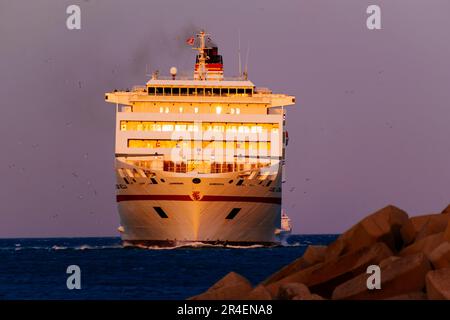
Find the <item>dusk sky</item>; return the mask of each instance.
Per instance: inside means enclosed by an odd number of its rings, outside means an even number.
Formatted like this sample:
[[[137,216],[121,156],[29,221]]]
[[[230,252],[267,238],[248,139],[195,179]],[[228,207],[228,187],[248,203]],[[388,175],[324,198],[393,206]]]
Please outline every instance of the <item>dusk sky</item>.
[[[0,130],[1,159],[0,237],[116,236],[119,223],[115,200],[114,153],[115,106],[104,102],[104,92],[145,84],[150,71],[157,69],[164,75],[173,65],[183,72],[192,72],[195,54],[184,40],[204,27],[212,36],[224,58],[225,74],[232,77],[238,73],[238,35],[240,31],[243,61],[249,44],[249,77],[255,84],[297,97],[297,105],[288,108],[287,123],[290,139],[287,151],[287,181],[283,187],[283,206],[293,221],[295,233],[340,233],[368,214],[388,204],[399,206],[411,215],[440,212],[450,201],[450,0],[306,0],[210,1],[88,0],[84,1],[26,0],[0,0],[0,91],[2,112]],[[66,25],[66,8],[71,4],[81,5],[81,30],[67,30]],[[366,8],[371,4],[380,5],[382,12],[382,30],[368,30]]]

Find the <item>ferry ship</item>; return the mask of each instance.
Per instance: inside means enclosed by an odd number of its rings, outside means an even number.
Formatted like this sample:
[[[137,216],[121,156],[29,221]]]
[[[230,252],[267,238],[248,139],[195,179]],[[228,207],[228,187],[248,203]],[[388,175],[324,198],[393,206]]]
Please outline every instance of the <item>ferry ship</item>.
[[[117,202],[121,225],[118,230],[125,245],[138,246],[175,246],[193,243],[232,245],[272,245],[276,243],[275,230],[281,226],[282,183],[286,143],[285,118],[285,107],[295,104],[295,96],[275,93],[266,88],[257,88],[248,78],[246,72],[235,78],[225,78],[223,72],[223,60],[216,46],[209,46],[209,35],[202,31],[187,42],[197,51],[194,71],[191,77],[178,76],[176,67],[171,67],[169,77],[162,77],[155,71],[145,86],[136,86],[131,90],[107,92],[104,101],[114,104],[116,109],[115,160]]]
[[[275,231],[276,238],[279,242],[283,242],[287,240],[288,236],[291,234],[292,230],[291,220],[290,219],[284,210],[282,210],[281,217],[281,225],[279,229],[277,228]]]

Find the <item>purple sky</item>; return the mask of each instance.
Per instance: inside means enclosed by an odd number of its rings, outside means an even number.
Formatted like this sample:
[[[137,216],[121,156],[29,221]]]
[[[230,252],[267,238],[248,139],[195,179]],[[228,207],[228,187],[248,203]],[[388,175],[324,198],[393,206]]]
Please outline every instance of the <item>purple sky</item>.
[[[93,0],[88,1],[18,0],[1,0],[0,5],[0,89],[2,111],[0,130],[1,159],[0,237],[97,236],[115,235],[119,221],[115,205],[113,160],[114,148],[114,106],[104,103],[104,92],[146,83],[146,65],[167,74],[170,66],[191,72],[195,55],[183,42],[196,29],[207,28],[224,56],[225,72],[229,76],[237,74],[237,36],[240,29],[243,58],[250,43],[249,74],[254,84],[297,96],[298,104],[289,109],[287,121],[290,140],[287,153],[287,181],[284,186],[284,206],[292,219],[296,233],[337,233],[343,231],[365,215],[392,202],[412,215],[441,211],[450,201],[450,60],[449,21],[450,4],[449,0],[371,0],[189,1],[141,1]],[[80,4],[82,11],[82,30],[67,31],[65,9],[70,4]],[[369,31],[365,25],[368,4],[381,5],[383,31]]]

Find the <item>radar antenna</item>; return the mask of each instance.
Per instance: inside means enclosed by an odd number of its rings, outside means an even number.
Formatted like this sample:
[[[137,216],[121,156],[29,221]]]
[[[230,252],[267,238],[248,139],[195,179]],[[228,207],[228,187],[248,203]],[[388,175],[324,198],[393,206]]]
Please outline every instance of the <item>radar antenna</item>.
[[[202,80],[206,80],[206,72],[207,74],[206,67],[206,61],[209,57],[206,56],[205,51],[207,49],[211,49],[206,47],[205,42],[205,37],[210,35],[202,31],[198,34],[197,33],[197,38],[199,38],[199,46],[192,49],[199,51],[198,58],[198,64],[199,66],[198,71],[199,79]]]

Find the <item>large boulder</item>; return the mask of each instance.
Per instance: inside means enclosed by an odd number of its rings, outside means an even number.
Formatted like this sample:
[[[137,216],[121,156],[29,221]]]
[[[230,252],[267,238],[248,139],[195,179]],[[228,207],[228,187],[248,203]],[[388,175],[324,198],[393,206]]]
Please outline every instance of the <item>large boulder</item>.
[[[282,285],[290,283],[302,283],[307,280],[310,276],[312,272],[323,267],[324,263],[322,262],[300,270],[289,275],[279,280],[270,283],[266,285],[267,290],[269,291],[272,297],[277,298],[279,294],[279,290]]]
[[[301,283],[286,283],[288,284],[283,284],[280,288],[277,298],[281,300],[293,300],[295,297],[295,300],[312,300],[312,296],[310,291],[307,286]]]
[[[433,234],[439,233],[445,231],[447,227],[450,214],[444,213],[446,214],[433,214],[415,217],[410,219],[412,223],[417,231],[416,241],[426,237]]]
[[[250,292],[245,298],[245,300],[271,300],[272,298],[270,294],[267,290],[263,285],[259,285]]]
[[[386,300],[427,300],[427,296],[424,292],[420,291],[416,291],[418,292],[412,292],[392,297],[387,298]]]
[[[304,259],[308,266],[316,264],[320,262],[324,261],[326,252],[327,250],[327,246],[319,245],[310,245],[306,250],[303,256]]]
[[[313,265],[323,261],[324,259],[327,246],[309,245],[306,250],[302,257],[297,259],[277,272],[273,274],[261,284],[267,285],[282,279],[289,275],[299,271]]]
[[[427,256],[444,241],[444,234],[442,231],[441,233],[433,234],[423,238],[417,241],[403,249],[399,254],[401,256],[405,256],[421,252]]]
[[[368,266],[374,264],[378,264],[383,260],[392,255],[392,251],[383,242],[374,244],[370,247],[364,247],[357,250],[328,261],[319,263],[303,270],[301,270],[267,286],[267,289],[271,292],[272,296],[276,296],[279,288],[284,284],[293,282],[302,283],[309,287],[310,291],[326,298],[331,297],[334,287],[348,280],[365,271]]]
[[[406,212],[394,206],[390,205],[368,216],[362,220],[340,236],[335,242],[329,246],[326,255],[326,260],[333,259],[340,255],[355,251],[361,248],[370,246],[378,242],[383,242],[394,252],[400,250],[404,245],[413,241],[415,236],[411,222]]]
[[[311,294],[311,300],[326,300],[323,297],[317,294],[313,294],[315,293]],[[298,298],[296,297],[294,297],[293,300],[298,300]]]
[[[190,298],[190,300],[238,300],[245,299],[252,290],[253,289],[251,283],[247,279],[240,275],[234,272],[230,272],[211,287],[205,292],[196,296]]]
[[[445,241],[449,241],[450,243],[450,223],[448,223],[446,230],[444,232],[444,236],[443,236],[445,240]]]
[[[426,285],[428,298],[431,300],[450,300],[450,268],[443,269],[431,271],[426,275]]]
[[[446,241],[437,246],[429,255],[429,259],[435,269],[448,268],[450,267],[450,242]]]
[[[414,255],[398,259],[394,259],[385,264],[380,266],[381,275],[381,289],[375,289],[369,290],[367,286],[367,280],[372,275],[365,272],[350,280],[336,287],[332,295],[332,299],[384,299],[413,292],[421,291],[425,286],[425,276],[431,269],[429,262],[423,253],[419,253]]]

